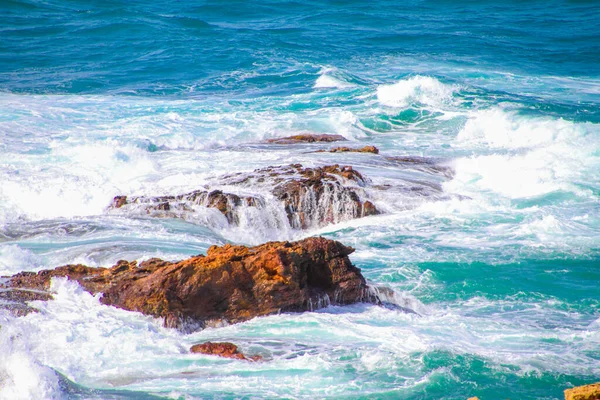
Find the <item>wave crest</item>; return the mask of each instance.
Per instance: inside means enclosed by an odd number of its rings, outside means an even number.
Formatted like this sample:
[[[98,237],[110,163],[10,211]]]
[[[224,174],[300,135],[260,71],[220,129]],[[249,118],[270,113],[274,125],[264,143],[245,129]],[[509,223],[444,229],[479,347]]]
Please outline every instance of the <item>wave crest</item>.
[[[519,115],[515,112],[502,110],[500,107],[487,110],[477,111],[472,114],[461,131],[457,134],[457,140],[463,144],[469,144],[490,146],[496,148],[507,148],[512,149],[537,147],[559,142],[566,142],[585,135],[586,131],[586,124],[576,124],[562,119],[544,118],[539,117],[535,118]]]
[[[431,106],[435,106],[448,101],[452,98],[453,94],[458,90],[457,86],[445,84],[433,77],[417,75],[390,85],[380,85],[377,89],[377,99],[383,105],[393,107],[406,107],[413,103],[418,103]]]

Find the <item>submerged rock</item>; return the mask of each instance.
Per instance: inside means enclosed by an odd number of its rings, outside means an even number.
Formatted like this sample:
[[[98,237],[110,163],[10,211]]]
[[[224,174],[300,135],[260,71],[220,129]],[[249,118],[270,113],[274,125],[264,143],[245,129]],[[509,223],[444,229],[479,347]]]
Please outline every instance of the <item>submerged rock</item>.
[[[258,206],[260,202],[258,198],[250,196],[241,196],[229,193],[224,193],[220,190],[197,190],[185,194],[174,196],[158,196],[154,197],[146,196],[116,196],[113,200],[111,207],[115,209],[130,206],[141,208],[146,214],[150,214],[155,217],[182,217],[183,213],[194,211],[193,206],[197,205],[209,208],[214,208],[224,215],[228,222],[235,225],[239,222],[239,218],[235,211],[236,207],[244,206]]]
[[[600,383],[595,383],[587,385],[572,388],[564,391],[565,396],[565,400],[600,400]]]
[[[227,342],[207,342],[195,345],[190,348],[190,352],[211,355],[215,355],[220,357],[244,360],[253,361],[257,361],[262,360],[262,356],[258,355],[248,357],[239,351],[237,346],[231,343]]]
[[[249,208],[259,209],[266,212],[277,213],[269,208],[280,207],[291,228],[298,229],[314,228],[346,220],[379,214],[377,207],[370,201],[360,199],[365,196],[363,188],[367,183],[367,179],[361,174],[350,166],[332,165],[305,169],[300,163],[286,166],[270,167],[259,169],[249,173],[239,173],[223,176],[217,179],[216,185],[228,187],[232,190],[249,190],[262,192],[262,194],[248,195],[229,193],[222,190],[199,190],[176,196],[116,196],[110,208],[117,209],[134,210],[157,217],[174,217],[185,218],[194,212],[198,206],[215,209],[224,215],[228,224],[239,225],[244,213]],[[276,199],[276,204],[269,203],[267,197]],[[275,223],[282,223],[274,218]]]
[[[33,312],[38,312],[38,310],[28,305],[27,302],[39,300],[44,301],[51,299],[51,295],[43,291],[15,288],[7,288],[3,289],[0,289],[0,309],[8,310],[11,314],[18,317],[26,315]]]
[[[269,139],[265,142],[275,144],[287,144],[304,143],[325,142],[346,141],[347,139],[340,135],[324,134],[301,134],[280,138]]]
[[[328,152],[332,153],[345,152],[368,153],[379,154],[379,150],[377,147],[373,146],[365,146],[361,148],[353,148],[342,146],[338,147],[336,147],[329,150],[328,151],[324,150],[320,150],[317,152]]]
[[[52,277],[64,277],[76,281],[90,293],[103,293],[100,302],[124,309],[164,318],[164,325],[190,331],[205,327],[245,321],[255,317],[284,312],[296,312],[309,311],[332,304],[342,305],[360,302],[380,303],[379,299],[368,287],[359,269],[352,264],[347,256],[355,250],[336,241],[315,237],[295,242],[271,242],[254,247],[226,245],[221,247],[213,246],[209,248],[206,256],[197,256],[175,263],[153,258],[141,263],[121,261],[111,268],[93,268],[82,265],[68,265],[36,273],[22,272],[7,279],[3,284],[5,288],[22,288],[47,291]]]
[[[452,179],[456,173],[450,166],[444,165],[438,159],[425,157],[413,156],[390,156],[385,158],[386,160],[404,169],[413,169],[433,175],[440,175],[448,179]]]

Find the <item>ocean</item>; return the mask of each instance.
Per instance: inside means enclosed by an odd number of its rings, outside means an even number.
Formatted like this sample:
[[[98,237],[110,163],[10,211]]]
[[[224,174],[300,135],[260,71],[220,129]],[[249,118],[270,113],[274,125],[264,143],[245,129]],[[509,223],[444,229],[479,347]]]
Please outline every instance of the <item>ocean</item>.
[[[159,319],[107,306],[72,282],[53,280],[54,301],[30,303],[40,311],[18,318],[0,308],[0,399],[468,399],[560,399],[567,387],[600,381],[600,7],[597,2],[581,0],[483,1],[461,0],[355,1],[320,0],[276,1],[0,0],[0,276],[78,263],[108,267],[120,260],[183,259],[226,243],[250,245],[320,235],[356,248],[350,258],[372,285],[393,288],[393,302],[416,313],[366,304],[327,307],[314,312],[281,314],[187,334],[164,327]],[[307,166],[350,165],[369,179],[364,191],[383,214],[358,219],[336,218],[332,224],[301,230],[272,219],[282,205],[275,203],[259,213],[248,210],[235,226],[202,206],[187,218],[156,218],[140,213],[107,209],[116,195],[178,195],[219,183],[221,175],[295,163]],[[342,135],[350,147],[376,146],[381,154],[314,152],[332,148],[331,143],[271,144],[266,140],[304,133]],[[188,353],[191,345],[209,340],[234,342],[249,354],[262,354],[266,361],[253,363]],[[246,193],[267,195],[264,187],[244,187]]]

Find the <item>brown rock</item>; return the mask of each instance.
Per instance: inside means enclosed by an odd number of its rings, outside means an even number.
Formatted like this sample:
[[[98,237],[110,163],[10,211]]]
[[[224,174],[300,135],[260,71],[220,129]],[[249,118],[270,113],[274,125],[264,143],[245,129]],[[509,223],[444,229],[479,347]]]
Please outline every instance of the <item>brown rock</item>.
[[[290,225],[296,229],[305,229],[380,213],[371,201],[362,201],[359,193],[364,194],[362,189],[367,183],[366,178],[350,166],[332,165],[305,169],[300,163],[291,165],[258,169],[250,173],[241,173],[223,176],[218,179],[219,184],[237,187],[258,188],[271,192],[282,204]],[[194,207],[199,205],[219,210],[227,219],[230,224],[239,224],[241,206],[263,208],[268,207],[267,202],[259,196],[242,196],[217,190],[199,190],[176,196],[147,197],[143,196],[138,197],[116,196],[111,207],[129,210],[137,210],[155,217],[172,217],[185,218],[187,213],[194,213]]]
[[[362,211],[362,215],[365,216],[377,215],[379,212],[373,203],[369,201],[365,201],[362,206],[363,206]]]
[[[90,293],[103,293],[101,303],[162,318],[166,326],[179,328],[189,331],[204,327],[244,321],[255,317],[284,312],[310,311],[331,304],[341,305],[362,302],[381,303],[368,287],[359,269],[352,265],[347,256],[355,250],[336,241],[315,237],[295,242],[271,242],[254,247],[226,245],[221,247],[213,246],[209,248],[206,256],[197,256],[175,263],[171,263],[158,259],[152,259],[141,263],[121,261],[111,268],[92,268],[81,265],[69,265],[36,273],[24,272],[12,276],[4,283],[4,287],[43,290],[48,288],[52,277],[66,277],[77,282]]]
[[[565,396],[565,400],[600,400],[600,383],[595,383],[587,385],[572,388],[564,391]]]
[[[279,138],[268,139],[266,143],[279,144],[287,144],[304,143],[325,142],[346,141],[347,139],[340,135],[322,134],[300,134],[287,137]]]
[[[258,355],[247,357],[239,351],[237,346],[231,343],[227,342],[206,342],[201,344],[197,344],[191,347],[190,350],[193,353],[197,353],[211,355],[215,355],[220,357],[253,361],[257,361],[262,360],[262,356]]]
[[[12,302],[20,302],[33,301],[37,300],[46,301],[52,297],[48,293],[41,291],[25,289],[12,288],[10,289],[4,289],[0,290],[0,299],[5,301]]]
[[[345,185],[345,181],[352,182],[359,186],[365,186],[366,179],[357,171],[350,166],[333,165],[314,168],[304,168],[299,164],[288,166],[299,178],[287,179],[274,186],[272,192],[278,200],[282,201],[291,226],[295,228],[302,229],[362,217],[379,213],[375,206],[371,203],[366,209],[358,194],[358,188]]]
[[[126,204],[127,204],[127,196],[115,196],[113,200],[112,207],[115,208],[119,208]]]
[[[343,152],[351,152],[364,153],[368,153],[379,154],[379,150],[377,147],[373,146],[365,146],[362,148],[353,148],[343,146],[339,147],[336,147],[328,151],[332,153]]]

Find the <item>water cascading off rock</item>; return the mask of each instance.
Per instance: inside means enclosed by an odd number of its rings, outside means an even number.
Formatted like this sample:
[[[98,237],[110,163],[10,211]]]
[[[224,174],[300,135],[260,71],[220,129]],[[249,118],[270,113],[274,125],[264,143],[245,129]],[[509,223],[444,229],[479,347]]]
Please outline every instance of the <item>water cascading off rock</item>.
[[[259,169],[249,173],[238,173],[220,177],[214,186],[227,187],[233,190],[250,192],[254,194],[229,193],[223,189],[202,189],[183,194],[170,196],[116,196],[109,209],[136,212],[156,217],[185,218],[193,214],[198,206],[216,210],[225,217],[228,224],[240,226],[244,213],[250,208],[262,211],[265,216],[261,220],[272,225],[276,229],[285,224],[293,229],[308,229],[321,227],[333,223],[379,214],[380,212],[371,201],[364,199],[367,180],[364,176],[350,166],[332,165],[307,169],[298,163],[286,166],[270,167]]]

